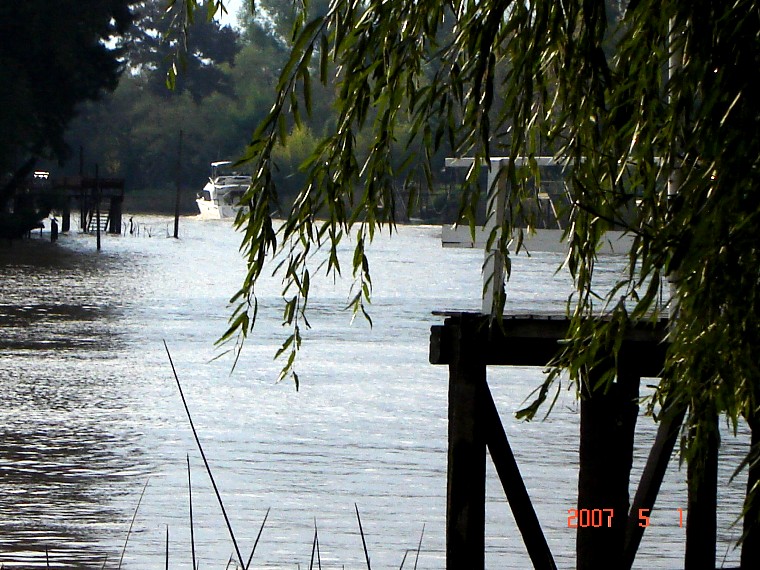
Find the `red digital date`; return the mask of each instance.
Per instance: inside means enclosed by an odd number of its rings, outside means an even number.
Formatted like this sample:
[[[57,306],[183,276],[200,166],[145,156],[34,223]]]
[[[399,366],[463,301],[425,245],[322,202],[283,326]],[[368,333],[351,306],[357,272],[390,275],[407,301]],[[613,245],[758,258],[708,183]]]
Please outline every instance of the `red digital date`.
[[[613,509],[576,509],[572,508],[568,510],[568,528],[587,528],[591,527],[595,528],[604,527],[608,528],[612,526]],[[640,508],[638,514],[639,522],[639,526],[645,528],[650,525],[650,509],[646,509]],[[678,507],[679,519],[679,527],[683,527],[683,510]]]
[[[592,527],[596,528],[603,527],[611,527],[614,512],[613,509],[568,509],[568,528],[583,528]]]

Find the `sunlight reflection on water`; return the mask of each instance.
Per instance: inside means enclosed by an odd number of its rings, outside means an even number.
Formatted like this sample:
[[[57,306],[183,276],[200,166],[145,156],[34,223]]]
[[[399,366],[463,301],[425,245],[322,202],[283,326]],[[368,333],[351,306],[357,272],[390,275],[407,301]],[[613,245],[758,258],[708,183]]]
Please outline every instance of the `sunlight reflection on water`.
[[[344,312],[350,283],[313,278],[311,330],[306,332],[298,369],[303,385],[297,393],[290,382],[275,383],[281,364],[271,359],[287,333],[279,324],[281,305],[279,278],[265,279],[259,287],[260,322],[233,372],[230,357],[219,358],[213,343],[227,328],[228,301],[242,282],[244,267],[238,253],[240,237],[227,223],[182,218],[180,240],[165,239],[169,218],[145,218],[154,237],[106,237],[98,254],[91,237],[73,234],[52,245],[40,239],[0,247],[0,379],[0,563],[7,567],[45,567],[45,548],[53,567],[86,568],[117,565],[142,488],[149,481],[124,556],[124,568],[162,567],[168,525],[172,566],[190,567],[186,455],[192,466],[196,550],[204,566],[221,567],[234,551],[183,411],[162,341],[167,341],[198,431],[246,559],[267,508],[272,509],[254,559],[256,567],[289,568],[308,564],[315,522],[318,526],[322,563],[327,567],[365,567],[354,504],[359,507],[373,567],[398,567],[406,550],[415,549],[425,524],[419,568],[443,568],[446,477],[447,369],[427,364],[430,326],[440,322],[432,310],[477,310],[482,254],[476,251],[441,249],[438,227],[401,227],[392,240],[382,238],[372,246],[374,328]],[[566,525],[577,483],[578,408],[571,393],[563,393],[555,412],[545,422],[519,423],[512,416],[543,376],[537,368],[490,369],[491,389],[559,567],[573,567],[574,536]],[[684,534],[673,512],[685,506],[684,475],[674,460],[636,564],[643,568],[675,568],[682,564]],[[515,260],[508,301],[514,310],[562,309],[571,285],[566,275],[555,273],[559,256]],[[495,568],[524,568],[530,565],[496,475],[488,463],[487,566]],[[739,535],[729,524],[738,513],[746,479],[724,484],[746,447],[746,432],[738,440],[726,434],[720,485],[720,556]],[[634,481],[655,433],[650,418],[640,420]]]

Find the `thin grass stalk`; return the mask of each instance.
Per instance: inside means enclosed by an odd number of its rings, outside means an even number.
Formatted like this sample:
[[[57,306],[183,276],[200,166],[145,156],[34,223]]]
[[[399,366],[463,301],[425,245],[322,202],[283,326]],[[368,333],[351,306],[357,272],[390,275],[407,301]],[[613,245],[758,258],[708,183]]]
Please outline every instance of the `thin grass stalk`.
[[[310,561],[309,570],[313,570],[314,561],[316,550],[317,537],[318,535],[317,531],[316,520],[315,521],[315,531],[312,544],[312,548]]]
[[[317,560],[318,564],[318,569],[321,570],[321,559],[319,551],[319,545],[317,524],[315,518],[314,522],[314,526],[315,530],[312,548],[309,570],[313,570],[315,554],[316,553]]]
[[[241,568],[245,568],[242,555],[238,545],[228,516],[225,508],[217,485],[214,478],[210,467],[191,416],[188,405],[186,400],[170,353],[165,339],[163,342],[169,359],[172,370],[191,429],[215,493],[218,503],[220,507],[238,558]]]
[[[169,570],[169,527],[170,526],[166,525],[166,530],[165,551],[165,570]]]
[[[108,555],[106,555],[102,566],[101,569],[101,570],[105,570],[107,562],[108,562]],[[0,570],[2,570],[2,566],[0,566]]]
[[[402,559],[401,566],[400,564],[399,570],[403,570],[404,565],[409,552],[409,550],[405,550],[404,555]]]
[[[424,533],[425,528],[425,524],[423,522],[423,525],[420,538],[417,549],[414,567],[414,570],[417,570],[417,566],[421,549]]]
[[[321,570],[321,559],[319,543],[318,536],[316,536],[316,546],[317,556],[318,570]],[[315,535],[316,533],[316,519],[315,521]]]
[[[360,533],[362,540],[364,552],[368,570],[371,570],[370,559],[363,530],[358,508],[358,506],[355,502],[355,507]]]
[[[48,549],[46,546],[45,550],[46,562],[46,568],[50,569],[50,565]]]
[[[191,541],[192,570],[197,569],[194,536],[194,520],[193,513],[192,490],[191,474],[189,458],[189,454],[186,454],[188,480],[189,502],[190,535]]]
[[[119,563],[117,569],[121,568],[123,560],[126,550],[129,538],[130,538],[131,534],[138,510],[149,482],[150,478],[148,478],[145,483],[141,492],[130,523],[124,545],[120,556]]]
[[[271,508],[270,506],[266,512],[258,533],[254,544],[247,563],[244,570],[248,570],[249,567],[261,536]]]

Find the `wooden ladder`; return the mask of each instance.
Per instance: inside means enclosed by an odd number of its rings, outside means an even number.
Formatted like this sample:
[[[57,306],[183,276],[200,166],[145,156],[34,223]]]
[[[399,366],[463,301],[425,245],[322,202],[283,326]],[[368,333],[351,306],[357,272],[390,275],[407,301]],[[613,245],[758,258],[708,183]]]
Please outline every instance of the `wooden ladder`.
[[[97,232],[98,228],[98,218],[95,210],[91,210],[89,217],[89,220],[87,226],[87,233],[93,233]],[[110,220],[109,211],[106,209],[105,211],[101,210],[100,217],[100,232],[105,233],[108,229]]]

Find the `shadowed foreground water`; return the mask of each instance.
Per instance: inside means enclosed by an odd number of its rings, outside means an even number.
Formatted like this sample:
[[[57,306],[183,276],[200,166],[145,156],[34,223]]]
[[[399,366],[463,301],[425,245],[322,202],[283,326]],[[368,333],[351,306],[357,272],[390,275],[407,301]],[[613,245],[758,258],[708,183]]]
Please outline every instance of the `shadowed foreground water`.
[[[171,568],[191,568],[186,456],[191,462],[196,551],[202,568],[223,568],[235,551],[189,428],[162,342],[166,340],[245,560],[267,509],[272,508],[251,567],[308,568],[316,522],[323,568],[366,568],[354,507],[358,505],[373,568],[398,568],[407,550],[410,568],[425,524],[418,568],[444,568],[447,369],[427,364],[428,336],[435,309],[477,309],[481,252],[441,249],[438,227],[401,227],[392,240],[382,236],[372,247],[373,327],[345,312],[350,281],[312,278],[311,323],[297,367],[303,385],[297,393],[291,381],[275,382],[281,365],[271,359],[288,332],[279,325],[281,302],[279,279],[267,279],[259,287],[259,323],[233,372],[231,355],[220,357],[213,343],[227,328],[228,301],[242,282],[245,269],[237,251],[240,239],[228,223],[182,218],[179,240],[167,238],[173,222],[167,218],[143,218],[140,236],[105,237],[99,254],[93,237],[72,233],[53,245],[43,239],[0,245],[0,562],[6,568],[116,568],[123,553],[123,568],[163,568],[167,526]],[[518,423],[512,415],[542,378],[540,369],[489,369],[493,393],[558,566],[573,568],[574,533],[566,526],[577,483],[578,408],[571,393],[563,391],[554,413],[544,422]],[[678,509],[687,507],[683,476],[674,460],[642,544],[636,568],[682,568],[684,529],[679,526]],[[540,254],[514,262],[508,300],[514,310],[561,309],[571,286],[566,275],[555,273],[560,257]],[[499,483],[489,463],[486,542],[488,567],[522,569],[530,565]],[[731,548],[741,531],[729,525],[739,513],[746,477],[727,482],[747,444],[746,432],[735,438],[726,430],[722,452],[719,524],[719,557],[735,565],[739,554]],[[655,435],[651,419],[640,418],[634,481]],[[124,547],[133,514],[134,527]]]

